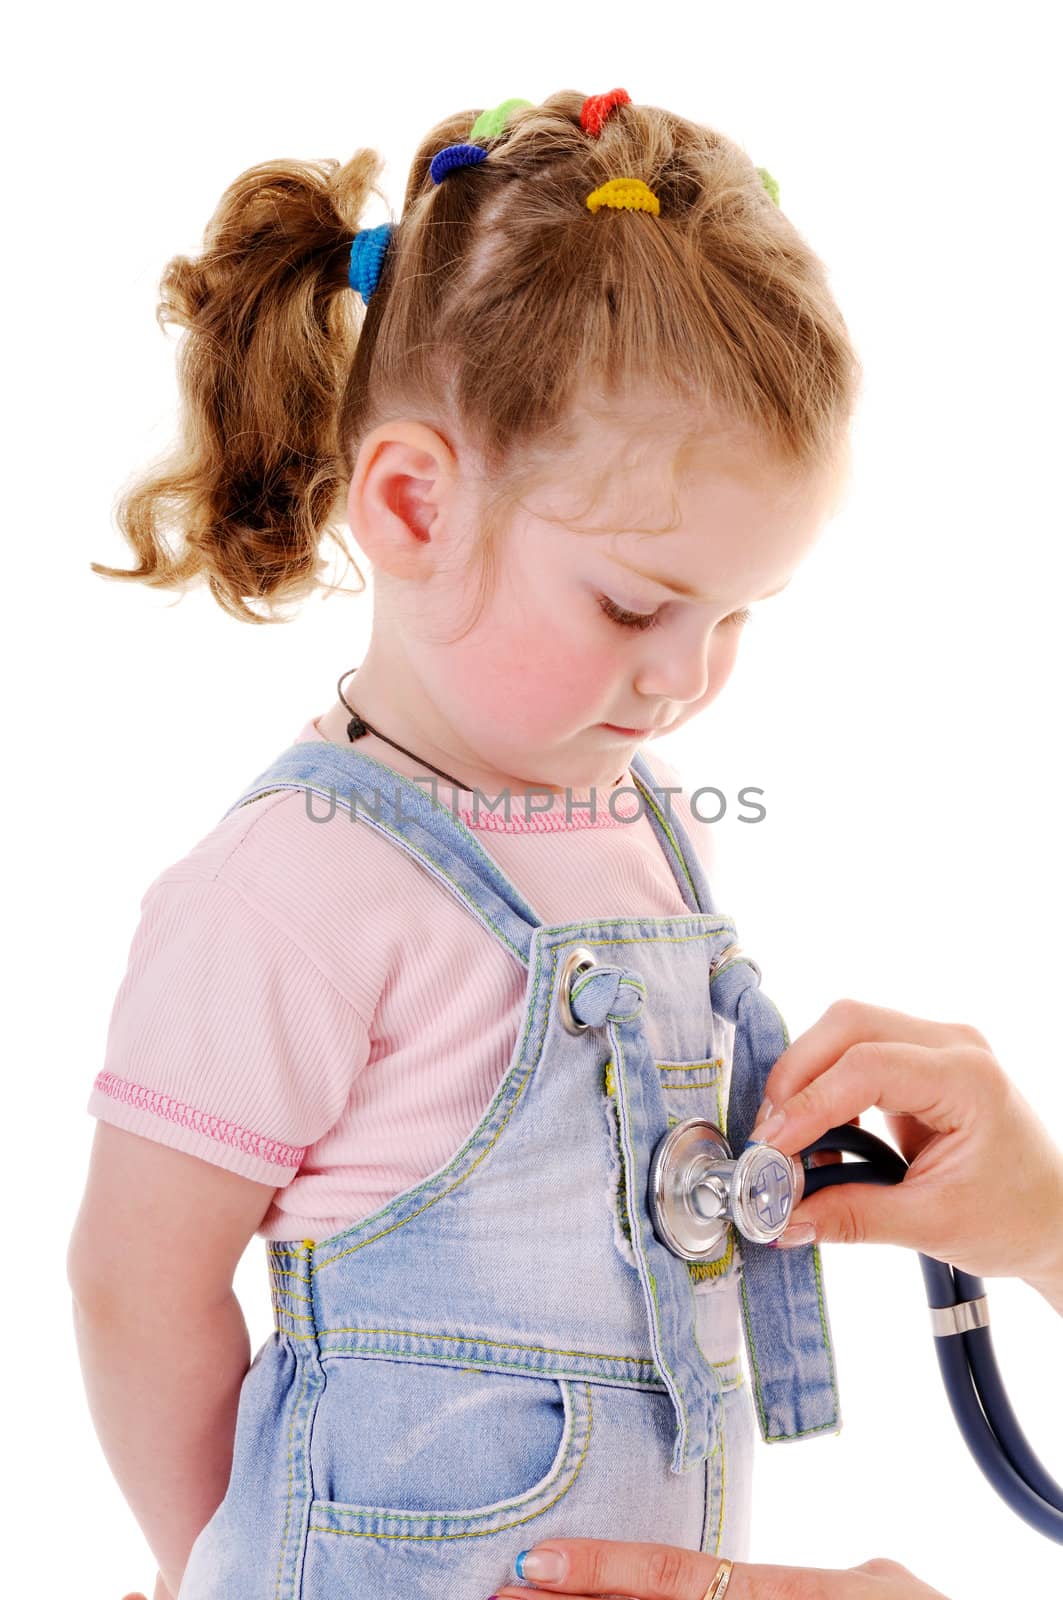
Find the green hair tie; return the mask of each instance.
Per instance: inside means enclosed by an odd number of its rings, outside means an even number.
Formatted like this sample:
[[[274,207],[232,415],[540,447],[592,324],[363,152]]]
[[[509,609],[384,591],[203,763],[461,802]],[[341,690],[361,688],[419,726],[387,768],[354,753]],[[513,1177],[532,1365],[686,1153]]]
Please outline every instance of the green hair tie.
[[[510,114],[515,109],[532,106],[533,102],[520,98],[512,98],[504,101],[496,107],[483,111],[476,119],[468,135],[469,140],[497,138],[503,130]]]
[[[761,179],[764,188],[777,207],[780,202],[779,198],[780,192],[778,183],[765,167],[757,167],[757,171]]]

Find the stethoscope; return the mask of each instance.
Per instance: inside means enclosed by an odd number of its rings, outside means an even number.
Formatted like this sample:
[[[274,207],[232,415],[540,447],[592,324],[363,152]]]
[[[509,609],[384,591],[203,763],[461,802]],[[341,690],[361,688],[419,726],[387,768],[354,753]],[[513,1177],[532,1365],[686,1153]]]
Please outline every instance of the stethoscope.
[[[778,1238],[799,1201],[827,1185],[845,1182],[897,1183],[909,1166],[889,1144],[853,1124],[833,1128],[792,1158],[766,1144],[750,1144],[736,1159],[720,1127],[705,1118],[692,1117],[675,1125],[656,1145],[649,1168],[648,1201],[655,1236],[674,1254],[690,1262],[718,1258],[731,1224],[743,1238],[765,1245]],[[1011,1508],[1040,1533],[1063,1544],[1063,1489],[1045,1470],[1030,1447],[1005,1393],[990,1337],[987,1300],[982,1279],[919,1252],[939,1362],[951,1408],[967,1444],[984,1475]],[[863,1159],[815,1167],[807,1165],[814,1151],[845,1151]]]

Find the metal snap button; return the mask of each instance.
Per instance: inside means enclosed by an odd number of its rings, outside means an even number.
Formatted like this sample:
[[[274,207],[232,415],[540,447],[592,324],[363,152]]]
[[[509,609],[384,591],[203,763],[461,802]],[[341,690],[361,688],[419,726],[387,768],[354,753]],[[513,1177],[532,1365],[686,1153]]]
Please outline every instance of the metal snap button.
[[[571,1008],[571,988],[578,976],[598,964],[595,955],[586,947],[576,946],[568,954],[561,966],[558,1003],[562,1025],[570,1034],[577,1035],[588,1029],[591,1025],[576,1018]]]
[[[710,960],[709,973],[710,981],[718,969],[728,962],[738,957],[742,957],[755,971],[759,980],[762,976],[761,970],[758,964],[745,954],[741,945],[737,943],[732,943]]]

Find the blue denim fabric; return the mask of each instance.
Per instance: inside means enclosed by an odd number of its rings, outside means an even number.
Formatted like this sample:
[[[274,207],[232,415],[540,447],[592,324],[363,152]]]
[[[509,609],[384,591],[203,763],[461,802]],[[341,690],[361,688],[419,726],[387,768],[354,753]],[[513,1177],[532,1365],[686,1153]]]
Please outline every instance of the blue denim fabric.
[[[267,1243],[277,1328],[258,1352],[241,1388],[232,1472],[225,1498],[194,1544],[178,1600],[481,1600],[511,1578],[517,1551],[552,1537],[646,1539],[748,1560],[753,1439],[792,1440],[841,1428],[819,1253],[813,1245],[779,1253],[729,1234],[717,1260],[687,1263],[654,1236],[646,1195],[650,1156],[671,1125],[705,1115],[727,1134],[736,1155],[745,1145],[770,1067],[787,1041],[785,1027],[747,959],[709,966],[737,937],[733,920],[716,912],[696,852],[641,752],[630,763],[639,794],[689,910],[682,914],[545,925],[466,827],[421,785],[353,749],[302,741],[283,751],[228,810],[280,788],[305,788],[308,808],[331,826],[375,826],[418,861],[527,969],[526,999],[511,1062],[480,1122],[448,1164],[356,1224],[325,1240]],[[580,1032],[567,1031],[559,1004],[562,962],[579,945],[598,963],[566,986]],[[744,1334],[754,1397],[739,1358]]]

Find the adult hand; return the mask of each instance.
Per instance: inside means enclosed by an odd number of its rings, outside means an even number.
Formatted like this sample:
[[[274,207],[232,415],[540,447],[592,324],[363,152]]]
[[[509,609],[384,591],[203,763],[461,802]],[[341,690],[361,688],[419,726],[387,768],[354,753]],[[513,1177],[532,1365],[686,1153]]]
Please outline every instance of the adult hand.
[[[172,1600],[171,1592],[161,1574],[158,1572],[153,1593],[152,1600]],[[140,1591],[127,1593],[122,1600],[147,1600],[146,1596]]]
[[[581,1539],[549,1539],[525,1555],[524,1568],[529,1570],[531,1554],[560,1553],[566,1558],[566,1573],[554,1580],[528,1575],[535,1588],[504,1585],[491,1600],[527,1600],[530,1595],[562,1594],[575,1597],[620,1596],[638,1600],[701,1600],[719,1565],[719,1557],[665,1544]],[[735,1562],[726,1593],[726,1600],[948,1600],[941,1592],[925,1584],[897,1562],[878,1557],[851,1569],[804,1568]]]
[[[786,1117],[781,1128],[759,1119],[753,1135],[791,1156],[832,1127],[875,1105],[883,1112],[893,1140],[910,1166],[900,1184],[843,1183],[809,1196],[795,1208],[781,1242],[800,1243],[799,1227],[812,1223],[817,1242],[896,1242],[980,1276],[1018,1276],[1055,1297],[1063,1278],[1063,1153],[999,1064],[984,1037],[974,1027],[928,1020],[847,999],[837,1002],[779,1056],[768,1077],[764,1098]]]

